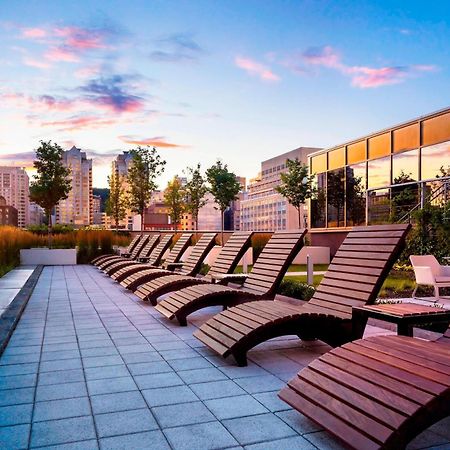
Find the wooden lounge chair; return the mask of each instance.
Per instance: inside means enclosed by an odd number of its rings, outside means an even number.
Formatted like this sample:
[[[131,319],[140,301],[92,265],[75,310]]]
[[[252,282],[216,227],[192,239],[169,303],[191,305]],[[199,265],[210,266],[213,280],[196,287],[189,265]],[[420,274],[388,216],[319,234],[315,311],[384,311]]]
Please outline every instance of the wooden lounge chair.
[[[214,246],[217,233],[204,233],[194,247],[189,257],[182,263],[182,267],[178,270],[178,274],[181,275],[193,277],[198,274],[205,258],[210,251]],[[136,289],[135,294],[142,300],[147,301],[155,288],[153,281],[158,278],[165,278],[173,274],[173,272],[169,270],[161,270],[155,269],[151,281],[147,281],[146,283],[142,284]]]
[[[404,449],[407,443],[433,424],[450,415],[450,328],[439,342],[430,342],[415,338],[402,336],[381,336],[358,340],[334,349],[315,360],[297,374],[279,394],[280,398],[354,449],[390,449],[395,450]]]
[[[147,257],[151,254],[154,249],[159,241],[160,237],[160,233],[153,235],[148,239],[146,244],[135,258],[130,260],[131,259],[126,258],[110,264],[102,270],[110,276],[122,268],[131,266],[139,263],[139,259]]]
[[[123,268],[117,271],[113,274],[111,276],[115,281],[119,282],[131,275],[137,272],[150,268],[154,268],[158,266],[161,262],[162,258],[171,245],[173,237],[173,234],[165,234],[158,244],[153,250],[149,256],[140,256],[135,264],[130,265]]]
[[[134,291],[142,284],[150,280],[154,277],[155,271],[166,270],[169,268],[175,268],[184,253],[189,246],[193,235],[192,233],[183,233],[172,248],[167,258],[164,262],[163,267],[158,268],[156,267],[150,267],[144,263],[138,272],[126,274],[126,275],[120,283],[124,287],[130,290]],[[139,268],[139,265],[134,266]],[[129,269],[134,270],[134,267]]]
[[[153,305],[157,305],[157,298],[164,294],[190,286],[206,283],[214,282],[224,275],[233,274],[234,270],[246,251],[250,245],[251,241],[252,232],[235,232],[221,249],[219,255],[206,276],[199,278],[182,273],[159,277],[141,286],[136,293],[139,296],[143,291],[148,292],[144,300],[150,301]],[[192,274],[193,270],[186,268],[185,273],[188,269]]]
[[[91,261],[92,264],[97,265],[101,262],[109,258],[113,257],[122,256],[126,257],[130,255],[139,241],[141,239],[142,235],[136,235],[132,240],[128,246],[126,250],[126,251],[119,255],[120,254],[112,254],[102,255],[95,258]]]
[[[130,260],[134,260],[137,258],[149,239],[149,235],[143,235],[133,250],[130,255],[125,257],[120,255],[113,256],[97,264],[97,267],[101,270],[118,261]]]
[[[303,240],[306,230],[302,229],[295,231],[278,231],[274,233],[258,258],[252,270],[244,282],[241,288],[236,288],[215,284],[207,284],[185,288],[173,293],[157,305],[156,309],[167,318],[171,319],[176,318],[181,325],[187,325],[187,316],[193,312],[209,306],[220,305],[227,307],[245,301],[264,299],[273,299],[286,272],[295,257],[303,245]]]
[[[193,335],[223,357],[232,354],[238,365],[243,366],[247,364],[246,352],[260,343],[275,337],[286,335],[296,335],[305,340],[318,338],[333,346],[337,346],[352,340],[352,307],[374,302],[384,280],[404,247],[405,238],[410,226],[398,224],[352,228],[340,247],[314,295],[308,303],[298,306],[279,301],[274,302],[262,301],[245,303],[218,314],[202,325]]]

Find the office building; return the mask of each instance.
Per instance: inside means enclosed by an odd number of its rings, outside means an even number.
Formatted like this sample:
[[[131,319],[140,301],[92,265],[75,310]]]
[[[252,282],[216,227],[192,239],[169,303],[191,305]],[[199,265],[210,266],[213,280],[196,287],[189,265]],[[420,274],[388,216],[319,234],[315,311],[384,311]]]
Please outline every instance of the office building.
[[[310,147],[300,147],[296,149],[262,162],[260,174],[255,178],[250,180],[247,191],[244,197],[240,202],[240,229],[243,231],[267,231],[293,229],[304,226],[307,217],[306,208],[302,208],[301,215],[301,222],[299,225],[298,211],[281,195],[274,189],[281,184],[281,173],[286,173],[286,159],[294,160],[297,159],[306,165],[308,155],[321,149]]]
[[[317,194],[310,202],[311,215],[310,228],[314,230],[329,229],[339,229],[364,224],[376,224],[407,220],[410,210],[428,202],[450,201],[450,188],[449,179],[444,177],[450,175],[450,108],[447,108],[330,148],[317,152],[310,156],[310,169],[312,174],[316,174]]]
[[[23,168],[16,167],[0,166],[0,195],[5,198],[7,205],[12,206],[17,209],[18,217],[18,226],[22,228],[27,226],[29,222],[29,178],[26,172]]]
[[[32,225],[40,225],[44,224],[45,220],[45,213],[42,207],[33,202],[30,202],[29,207],[29,211],[30,217],[29,224]]]
[[[74,146],[71,149],[63,153],[63,162],[64,166],[70,169],[71,190],[68,195],[68,198],[59,202],[56,208],[56,223],[63,224],[71,224],[77,226],[83,226],[93,224],[93,204],[92,181],[92,159],[87,159],[86,154]]]
[[[0,225],[18,226],[18,212],[16,208],[10,205],[7,205],[6,199],[0,195]]]

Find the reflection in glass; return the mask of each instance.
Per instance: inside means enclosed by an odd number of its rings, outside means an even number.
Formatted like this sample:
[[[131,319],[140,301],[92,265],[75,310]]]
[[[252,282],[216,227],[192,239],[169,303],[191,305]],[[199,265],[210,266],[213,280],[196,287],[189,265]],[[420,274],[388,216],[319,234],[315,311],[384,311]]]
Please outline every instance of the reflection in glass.
[[[368,201],[368,221],[369,225],[378,224],[388,223],[390,219],[390,194],[389,189],[383,189],[381,190],[373,191],[369,192]]]
[[[410,151],[401,153],[394,155],[392,160],[393,168],[392,172],[393,184],[400,184],[394,180],[401,176],[402,172],[410,175],[411,179],[418,180],[419,152],[418,149]]]
[[[412,178],[412,174],[402,171],[393,179],[393,184],[398,185],[392,188],[391,193],[391,221],[396,222],[404,219],[405,215],[415,207],[419,200],[419,188],[418,184],[404,184],[413,182],[418,180]]]
[[[316,189],[315,193],[311,199],[311,226],[314,228],[324,228],[326,225],[326,173],[320,173],[316,175]]]
[[[344,168],[327,172],[327,211],[328,227],[337,227],[344,226],[345,189],[345,185]]]
[[[441,167],[445,170],[450,167],[450,142],[444,142],[444,143],[422,148],[421,153],[421,180],[430,179],[438,176],[442,176]]]
[[[390,170],[391,172],[390,163],[390,156],[382,158],[368,162],[368,188],[382,187],[390,185]]]
[[[366,163],[346,167],[346,226],[352,226],[359,225],[365,223],[365,199],[366,177]]]

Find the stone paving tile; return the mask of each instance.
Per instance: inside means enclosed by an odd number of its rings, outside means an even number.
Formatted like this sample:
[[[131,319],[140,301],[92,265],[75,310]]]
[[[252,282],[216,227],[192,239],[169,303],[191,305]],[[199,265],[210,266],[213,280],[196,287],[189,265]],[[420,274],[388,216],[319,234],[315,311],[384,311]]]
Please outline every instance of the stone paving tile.
[[[99,437],[105,437],[155,430],[159,428],[152,414],[148,408],[101,414],[95,416],[95,421]]]
[[[93,420],[91,416],[57,420],[42,422],[36,422],[32,424],[31,441],[31,447],[35,447],[47,445],[52,445],[75,442],[81,437],[86,440],[91,439],[95,439],[96,435]]]
[[[245,450],[313,450],[317,448],[305,439],[302,437],[298,436],[294,437],[276,440],[275,441],[267,442],[245,446]]]
[[[38,379],[38,385],[43,385],[61,384],[75,382],[84,382],[84,374],[82,369],[71,369],[69,370],[40,373]]]
[[[90,415],[91,413],[90,406],[88,397],[81,397],[79,398],[74,398],[41,402],[37,402],[35,405],[33,417],[34,422],[60,419]]]
[[[22,425],[0,427],[0,448],[5,449],[20,449],[27,448],[29,435],[30,424]]]
[[[22,388],[20,389],[16,389],[4,390],[0,391],[0,407],[4,406],[24,404],[25,403],[33,403],[34,397],[34,388]]]
[[[30,374],[26,375],[20,375],[6,376],[0,377],[0,390],[5,389],[13,389],[18,388],[31,387],[35,386],[37,379],[37,374]]]
[[[183,380],[186,384],[200,383],[204,382],[217,381],[227,379],[227,378],[222,372],[215,368],[206,368],[202,369],[195,369],[183,371],[178,372],[179,375]]]
[[[256,380],[254,377],[239,378],[235,379],[235,382],[248,392],[252,394],[271,391],[278,389],[278,390],[285,386],[285,383],[278,378],[272,375],[266,375],[262,376],[258,376]]]
[[[215,416],[220,420],[262,414],[268,412],[267,409],[250,395],[244,395],[240,396],[207,400],[204,402],[208,409],[212,411]]]
[[[191,402],[193,403],[162,406],[153,408],[152,411],[161,428],[167,428],[179,426],[196,424],[215,421],[216,419],[214,416],[202,402]]]
[[[39,385],[36,390],[36,401],[43,401],[56,400],[70,398],[82,397],[87,396],[86,384],[83,382],[76,382],[74,383],[66,383],[51,385]]]
[[[229,397],[232,396],[236,396],[247,393],[243,389],[231,380],[224,380],[222,381],[218,381],[203,383],[195,384],[191,384],[190,387],[201,400]]]
[[[165,437],[161,431],[156,430],[147,432],[131,434],[100,439],[100,444],[101,450],[113,450],[136,449],[143,449],[150,448],[153,450],[171,450]]]
[[[319,432],[311,433],[304,435],[304,438],[310,442],[318,448],[325,450],[348,450],[348,447],[343,445],[335,439],[328,433],[324,431]]]
[[[162,388],[155,389],[143,390],[142,393],[147,403],[150,407],[166,405],[196,401],[198,399],[194,393],[188,386],[183,385],[181,386],[174,386]]]
[[[97,440],[85,440],[64,444],[47,446],[43,447],[39,447],[39,450],[98,450],[99,448]]]
[[[289,405],[281,400],[277,395],[279,391],[266,392],[252,395],[256,399],[261,403],[269,410],[272,412],[276,412],[280,411],[289,410],[291,409]]]
[[[163,361],[157,361],[153,362],[128,364],[128,368],[132,375],[139,375],[159,373],[174,372],[172,368],[167,362]]]
[[[208,423],[198,424],[166,429],[163,431],[172,447],[175,450],[190,450],[194,449],[211,450],[229,447],[239,444],[220,422],[210,422]]]
[[[270,440],[280,439],[296,435],[296,432],[275,415],[269,413],[260,415],[224,420],[223,424],[237,440],[241,445],[245,445]]]
[[[129,375],[129,372],[126,365],[122,363],[118,365],[105,366],[101,367],[93,367],[85,368],[84,372],[87,381],[94,380],[112,378],[125,377]]]
[[[28,403],[30,404],[14,405],[0,407],[0,427],[7,426],[23,424],[31,422],[32,411],[33,407],[32,403]]]
[[[10,365],[0,366],[0,377],[6,376],[17,375],[34,374],[38,372],[38,366],[39,366],[37,362],[33,363],[17,364]]]
[[[197,369],[210,368],[214,367],[212,364],[202,357],[197,357],[182,359],[177,359],[169,361],[170,366],[176,371],[187,370]]]
[[[134,378],[136,382],[140,389],[147,389],[164,387],[181,385],[184,383],[179,376],[174,372],[168,373],[161,373],[141,375],[135,376]]]
[[[136,384],[131,376],[124,377],[120,377],[109,379],[107,383],[103,379],[99,380],[91,380],[87,381],[88,390],[90,395],[95,395],[111,393],[130,391],[137,390]]]
[[[76,358],[74,359],[69,359],[50,361],[45,361],[41,363],[39,368],[40,372],[51,372],[60,370],[77,369],[82,368],[82,363],[81,358]]]
[[[110,394],[96,395],[90,397],[92,409],[94,414],[98,414],[122,411],[145,408],[146,407],[146,403],[142,395],[139,391],[133,391],[129,392],[117,393]]]

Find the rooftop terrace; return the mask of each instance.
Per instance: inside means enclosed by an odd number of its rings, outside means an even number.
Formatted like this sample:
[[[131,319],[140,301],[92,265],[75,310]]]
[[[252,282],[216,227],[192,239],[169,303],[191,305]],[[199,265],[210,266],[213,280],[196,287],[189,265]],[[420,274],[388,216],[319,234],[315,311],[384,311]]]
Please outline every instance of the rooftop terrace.
[[[311,361],[331,348],[319,341],[305,343],[296,338],[276,339],[261,345],[249,353],[249,367],[240,367],[215,355],[192,336],[195,327],[219,309],[210,308],[193,315],[188,327],[181,327],[162,318],[152,306],[143,302],[91,265],[44,267],[29,302],[7,347],[0,360],[0,449],[28,448],[93,449],[223,449],[339,449],[343,447],[332,437],[278,399],[277,393],[294,374]],[[445,419],[416,438],[407,448],[450,449],[450,419]],[[385,334],[391,332],[385,329],[368,326],[365,334]]]

